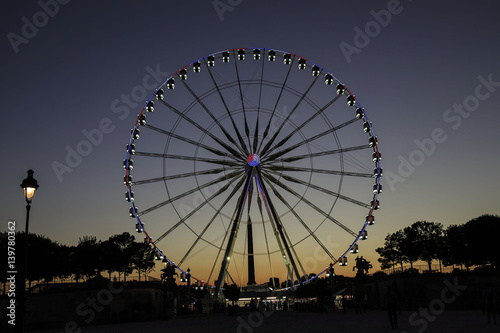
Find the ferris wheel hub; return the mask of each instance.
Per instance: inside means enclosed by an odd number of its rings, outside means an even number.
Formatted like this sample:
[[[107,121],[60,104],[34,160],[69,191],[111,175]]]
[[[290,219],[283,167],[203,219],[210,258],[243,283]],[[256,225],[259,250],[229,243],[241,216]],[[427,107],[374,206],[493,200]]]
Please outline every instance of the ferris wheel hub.
[[[260,157],[256,154],[252,154],[247,157],[247,164],[253,167],[255,167],[259,165],[260,163]]]

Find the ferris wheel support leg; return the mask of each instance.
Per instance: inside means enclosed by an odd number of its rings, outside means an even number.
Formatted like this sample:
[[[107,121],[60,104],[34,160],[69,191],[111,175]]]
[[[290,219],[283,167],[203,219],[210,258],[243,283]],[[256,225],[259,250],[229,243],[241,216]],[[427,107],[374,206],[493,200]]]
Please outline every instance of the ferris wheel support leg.
[[[253,234],[251,218],[250,217],[248,218],[247,231],[248,255],[248,281],[247,285],[254,284],[256,284],[255,277],[254,253],[253,244]]]
[[[280,236],[282,243],[286,249],[287,258],[285,258],[285,263],[289,261],[298,280],[301,284],[301,277],[299,273],[289,246],[286,238],[284,233],[282,224],[271,200],[262,178],[260,171],[257,168],[257,175],[258,183],[262,190],[264,194],[265,198],[264,202],[268,205]],[[293,284],[293,274],[292,276],[292,286]]]
[[[221,290],[223,288],[225,279],[227,274],[227,270],[229,266],[230,258],[232,254],[242,215],[246,200],[248,196],[250,182],[252,178],[252,173],[248,173],[243,190],[238,202],[237,212],[234,219],[226,248],[225,254],[222,261],[221,267],[216,284],[215,295],[220,298],[223,297]]]

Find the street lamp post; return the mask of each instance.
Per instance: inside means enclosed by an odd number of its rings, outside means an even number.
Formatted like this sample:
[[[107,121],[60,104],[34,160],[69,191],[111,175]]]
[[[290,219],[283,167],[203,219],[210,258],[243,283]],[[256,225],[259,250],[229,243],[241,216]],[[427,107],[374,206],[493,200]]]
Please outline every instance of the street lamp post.
[[[26,309],[25,307],[26,289],[27,267],[28,238],[29,226],[29,215],[32,201],[34,194],[36,190],[39,186],[37,182],[33,177],[34,171],[30,169],[27,173],[29,177],[25,178],[20,186],[23,188],[25,198],[27,203],[26,208],[25,240],[24,247],[24,256],[21,263],[21,271],[19,285],[19,299],[19,307],[18,312],[20,315],[17,322],[16,327],[16,332],[24,332],[24,325]]]

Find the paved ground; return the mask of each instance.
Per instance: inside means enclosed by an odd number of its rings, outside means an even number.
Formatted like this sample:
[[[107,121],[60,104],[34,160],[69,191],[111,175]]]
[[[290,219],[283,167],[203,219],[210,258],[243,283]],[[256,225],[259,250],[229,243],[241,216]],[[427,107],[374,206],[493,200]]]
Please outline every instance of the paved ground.
[[[193,332],[242,333],[291,332],[295,333],[316,332],[337,332],[341,333],[358,332],[368,332],[372,333],[383,332],[391,332],[406,333],[415,332],[424,333],[437,332],[441,333],[451,332],[455,333],[468,332],[500,332],[500,325],[491,325],[487,325],[486,315],[480,311],[448,311],[423,314],[411,312],[403,312],[398,315],[398,329],[391,329],[387,314],[383,311],[374,310],[361,314],[336,312],[322,313],[296,312],[285,312],[277,311],[261,315],[257,313],[244,313],[238,316],[219,315],[179,317],[173,320],[97,326],[80,327],[81,331],[77,329],[67,330],[66,332],[98,333],[126,333],[130,332],[145,333],[171,332],[186,333]],[[54,333],[65,332],[63,328],[58,329],[35,331],[39,333]],[[496,321],[500,324],[500,319],[498,315]]]

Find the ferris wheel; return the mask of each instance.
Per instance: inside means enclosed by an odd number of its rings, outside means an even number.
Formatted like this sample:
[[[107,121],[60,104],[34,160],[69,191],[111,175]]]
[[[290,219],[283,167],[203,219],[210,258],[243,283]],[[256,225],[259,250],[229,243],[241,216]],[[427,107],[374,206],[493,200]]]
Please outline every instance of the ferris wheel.
[[[205,56],[182,68],[160,85],[141,110],[132,129],[124,162],[126,193],[126,200],[130,202],[129,214],[135,221],[137,231],[144,234],[144,241],[154,248],[157,257],[184,274],[191,272],[194,279],[214,287],[216,294],[229,282],[241,285],[269,282],[271,288],[278,288],[277,281],[283,282],[281,287],[288,288],[318,276],[331,269],[331,264],[347,265],[347,255],[358,252],[358,242],[368,237],[367,227],[375,222],[374,211],[379,208],[378,196],[381,192],[381,153],[371,123],[357,98],[340,80],[320,66],[293,53],[264,48],[241,48],[222,51]]]

